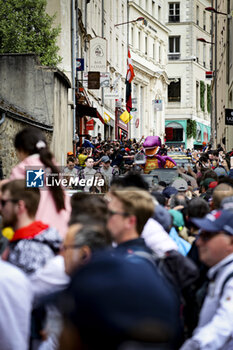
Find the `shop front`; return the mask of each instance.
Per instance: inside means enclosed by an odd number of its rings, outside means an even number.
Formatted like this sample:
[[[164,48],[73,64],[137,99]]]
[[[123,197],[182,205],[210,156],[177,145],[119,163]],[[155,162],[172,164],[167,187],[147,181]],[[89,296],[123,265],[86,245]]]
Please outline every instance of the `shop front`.
[[[118,140],[122,140],[126,138],[128,139],[128,124],[125,123],[119,118],[122,113],[122,111],[118,108],[116,108],[115,121],[115,138]]]

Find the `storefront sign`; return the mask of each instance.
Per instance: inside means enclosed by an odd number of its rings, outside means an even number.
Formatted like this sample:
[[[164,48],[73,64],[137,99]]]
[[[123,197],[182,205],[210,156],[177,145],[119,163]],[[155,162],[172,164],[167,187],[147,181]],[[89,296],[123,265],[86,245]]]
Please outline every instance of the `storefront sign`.
[[[94,130],[94,120],[92,119],[90,120],[86,123],[86,130]]]
[[[233,125],[233,109],[225,109],[225,125]]]
[[[98,37],[97,37],[90,40],[90,68],[89,66],[90,71],[95,71],[106,72],[107,62],[107,43],[106,39]]]

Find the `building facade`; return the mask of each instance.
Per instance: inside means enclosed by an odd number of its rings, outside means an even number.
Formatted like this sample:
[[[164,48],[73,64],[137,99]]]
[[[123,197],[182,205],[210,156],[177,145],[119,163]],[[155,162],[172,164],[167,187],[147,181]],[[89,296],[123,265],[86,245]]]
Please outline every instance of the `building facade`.
[[[204,9],[211,5],[211,1],[203,0],[184,0],[177,2],[166,1],[166,7],[165,11],[166,25],[169,29],[168,54],[168,61],[167,70],[170,83],[168,87],[165,129],[167,145],[178,145],[183,144],[185,148],[200,148],[203,142],[208,142],[211,137],[210,118],[211,120],[211,80],[206,79],[206,71],[212,71],[212,46],[206,42],[211,42],[211,14]]]
[[[131,22],[129,28],[129,43],[135,74],[132,91],[133,99],[133,109],[132,114],[133,118],[130,125],[130,129],[132,137],[139,138],[143,135],[159,135],[164,142],[165,120],[165,113],[167,90],[169,82],[166,71],[167,63],[168,36],[169,30],[164,24],[165,12],[164,1],[144,1],[136,0],[134,1],[129,1],[129,22]],[[138,18],[144,18],[144,20],[137,21]]]

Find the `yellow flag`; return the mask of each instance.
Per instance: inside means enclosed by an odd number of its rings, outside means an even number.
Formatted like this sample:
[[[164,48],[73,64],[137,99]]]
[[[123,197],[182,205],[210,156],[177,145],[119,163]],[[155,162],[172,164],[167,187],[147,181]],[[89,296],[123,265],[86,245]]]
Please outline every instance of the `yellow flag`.
[[[110,121],[111,117],[105,112],[104,113],[104,119],[105,123],[108,123]]]
[[[127,124],[132,118],[132,115],[129,114],[128,111],[124,111],[120,116],[119,118],[125,123]]]

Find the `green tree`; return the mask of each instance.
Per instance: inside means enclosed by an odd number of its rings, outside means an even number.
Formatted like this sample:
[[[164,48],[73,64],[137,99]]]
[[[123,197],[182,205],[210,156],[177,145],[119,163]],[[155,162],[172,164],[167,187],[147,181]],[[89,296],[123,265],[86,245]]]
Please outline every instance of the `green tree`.
[[[55,66],[61,61],[61,57],[58,54],[58,47],[56,44],[56,39],[60,31],[60,27],[52,27],[55,16],[50,16],[45,12],[47,0],[0,0],[0,53],[34,53],[38,55],[42,65]]]

